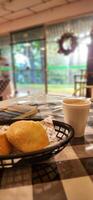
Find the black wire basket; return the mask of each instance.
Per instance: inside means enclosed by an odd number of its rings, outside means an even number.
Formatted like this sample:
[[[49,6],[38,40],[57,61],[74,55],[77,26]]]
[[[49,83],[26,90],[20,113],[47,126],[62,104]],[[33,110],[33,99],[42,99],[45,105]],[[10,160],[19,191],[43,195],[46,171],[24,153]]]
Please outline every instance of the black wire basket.
[[[70,141],[74,135],[74,131],[72,127],[69,125],[63,122],[53,120],[54,128],[55,128],[55,132],[57,140],[57,142],[44,148],[41,150],[36,151],[27,153],[21,153],[23,152],[17,153],[12,153],[8,155],[4,156],[0,156],[0,168],[12,167],[17,165],[20,161],[21,160],[25,160],[27,162],[28,159],[30,159],[30,163],[35,164],[46,160],[52,157],[58,153],[63,150]],[[7,120],[6,125],[10,124],[14,121],[8,122]],[[0,122],[1,125],[3,125],[3,122]],[[4,124],[5,126],[5,121]]]

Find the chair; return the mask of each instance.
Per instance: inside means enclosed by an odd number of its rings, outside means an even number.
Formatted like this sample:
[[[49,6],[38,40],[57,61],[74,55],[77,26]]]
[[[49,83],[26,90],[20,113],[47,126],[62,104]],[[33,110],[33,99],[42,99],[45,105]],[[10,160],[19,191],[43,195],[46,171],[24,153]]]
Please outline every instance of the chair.
[[[74,75],[74,91],[73,95],[76,96],[86,96],[86,84],[87,80],[86,82],[85,70],[83,71],[80,72],[82,73]]]

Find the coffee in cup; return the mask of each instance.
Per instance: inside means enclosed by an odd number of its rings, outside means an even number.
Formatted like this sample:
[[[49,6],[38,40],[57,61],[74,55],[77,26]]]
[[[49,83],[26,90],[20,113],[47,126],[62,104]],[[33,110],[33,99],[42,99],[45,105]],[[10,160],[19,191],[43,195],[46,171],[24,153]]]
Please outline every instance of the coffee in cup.
[[[89,110],[91,102],[87,99],[73,98],[66,98],[63,100],[63,104],[64,118],[64,122],[70,124],[74,129],[75,133],[75,137],[80,137],[84,135],[86,125],[88,117]]]

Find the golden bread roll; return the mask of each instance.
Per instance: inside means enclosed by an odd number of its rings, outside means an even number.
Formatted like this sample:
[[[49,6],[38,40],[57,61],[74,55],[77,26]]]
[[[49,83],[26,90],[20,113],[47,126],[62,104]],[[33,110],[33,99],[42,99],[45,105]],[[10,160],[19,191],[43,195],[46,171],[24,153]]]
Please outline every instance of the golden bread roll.
[[[30,152],[41,149],[49,144],[49,142],[48,137],[45,130],[40,122],[30,121],[24,120],[20,120],[22,121],[13,122],[15,123],[11,124],[6,133],[7,137],[9,141],[14,147],[23,152]]]
[[[8,155],[11,151],[11,146],[7,139],[6,135],[6,131],[4,131],[0,130],[0,155]]]

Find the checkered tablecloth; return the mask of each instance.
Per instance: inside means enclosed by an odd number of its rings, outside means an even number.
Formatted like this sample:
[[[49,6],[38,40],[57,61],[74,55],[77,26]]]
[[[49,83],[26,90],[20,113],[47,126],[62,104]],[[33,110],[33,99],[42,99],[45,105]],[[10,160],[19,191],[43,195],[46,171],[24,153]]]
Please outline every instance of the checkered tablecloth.
[[[15,199],[22,200],[38,200],[36,199],[45,200],[51,199],[56,200],[93,200],[93,106],[91,106],[88,121],[86,128],[84,137],[78,138],[73,138],[68,146],[62,151],[53,158],[45,162],[35,165],[31,165],[30,160],[25,160],[25,162],[21,160],[14,168],[0,169],[0,200],[12,200],[10,199],[17,200]],[[63,113],[62,109],[57,110],[60,103],[61,107],[61,101],[53,102],[57,105],[52,104],[52,102],[48,102],[45,107],[45,105],[41,105],[39,104],[38,108],[40,111],[38,115],[42,117],[43,116],[51,115],[58,120],[63,120]],[[44,114],[45,111],[45,115]]]
[[[0,80],[0,95],[2,95],[2,94],[8,85],[10,81],[9,79],[4,79]]]

